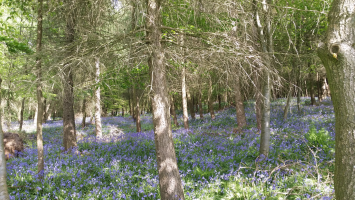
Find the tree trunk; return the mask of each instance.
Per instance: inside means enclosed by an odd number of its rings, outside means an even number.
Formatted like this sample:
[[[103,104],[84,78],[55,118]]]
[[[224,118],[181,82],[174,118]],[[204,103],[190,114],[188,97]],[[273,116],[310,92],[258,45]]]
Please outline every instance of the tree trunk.
[[[199,109],[200,119],[201,119],[205,118],[203,116],[203,112],[202,97],[202,92],[200,87],[199,90],[198,99]]]
[[[309,75],[309,84],[310,92],[311,100],[311,104],[312,106],[316,105],[316,101],[314,91],[314,84],[312,72],[310,72]]]
[[[147,36],[149,40],[149,44],[151,45],[151,54],[148,61],[152,83],[152,90],[151,90],[153,101],[152,101],[154,130],[155,138],[157,163],[159,178],[159,184],[161,200],[185,200],[184,195],[183,188],[178,168],[172,135],[167,86],[165,71],[166,71],[165,67],[164,52],[161,45],[161,32],[160,28],[161,24],[161,0],[147,0]]]
[[[284,122],[287,118],[288,111],[290,107],[290,102],[292,94],[292,87],[290,87],[289,92],[287,98],[286,107],[285,105],[284,111],[283,120]]]
[[[256,122],[257,128],[260,132],[261,128],[261,124],[262,112],[261,113],[262,107],[262,101],[260,89],[261,88],[260,79],[258,76],[257,72],[254,73],[255,92],[255,106]]]
[[[269,69],[271,66],[271,59],[269,53],[273,53],[273,48],[272,31],[270,15],[271,15],[269,5],[272,3],[271,0],[263,1],[262,4],[263,13],[265,17],[265,27],[262,27],[258,11],[257,1],[253,0],[254,20],[255,25],[258,31],[258,36],[261,46],[262,51],[264,55],[264,65],[267,67],[262,70],[262,108],[261,129],[260,148],[260,152],[259,150],[260,155],[268,156],[270,143],[270,94],[271,82]],[[265,28],[265,34],[263,33]]]
[[[354,149],[355,145],[355,93],[355,51],[354,47],[355,35],[355,23],[354,19],[355,13],[355,5],[353,0],[334,0],[328,18],[329,24],[325,41],[319,45],[318,54],[322,61],[326,69],[328,79],[335,113],[335,177],[334,181],[335,193],[336,200],[346,200],[355,199],[355,153]]]
[[[2,116],[1,116],[0,117],[0,157],[0,199],[8,200],[10,199],[9,197],[7,185],[6,162],[5,157],[4,146],[3,137],[2,120]],[[0,109],[1,107],[1,100],[2,102],[1,92],[0,93]],[[2,80],[0,76],[0,78],[0,90],[1,90],[1,86]],[[1,112],[0,111],[0,116],[1,114]]]
[[[36,59],[37,79],[37,99],[38,103],[37,126],[37,140],[38,162],[38,174],[40,179],[44,178],[43,177],[44,169],[44,162],[43,141],[42,128],[43,118],[43,114],[44,114],[43,110],[44,106],[43,104],[44,100],[42,92],[42,73],[41,64],[42,60],[41,58],[42,40],[42,21],[43,19],[42,14],[43,4],[43,0],[38,0],[39,5],[38,10],[37,37],[37,43],[36,50],[37,55]]]
[[[100,98],[101,100],[100,91],[100,85],[99,87],[100,81],[100,62],[99,58],[96,58],[95,65],[95,104],[95,127],[96,137],[98,138],[102,137],[102,133],[101,114],[101,109]]]
[[[86,99],[85,96],[83,100],[82,111],[82,116],[83,114],[82,123],[82,128],[86,127]]]
[[[178,127],[178,123],[176,114],[175,109],[174,101],[174,97],[172,94],[171,99],[171,106],[170,111],[171,109],[171,114],[173,117],[174,123],[176,127]]]
[[[72,148],[77,146],[76,135],[75,121],[74,112],[74,103],[73,88],[74,84],[73,79],[73,72],[72,68],[73,63],[70,61],[64,65],[63,74],[64,72],[63,85],[63,141],[64,151],[70,151]],[[70,11],[67,13],[66,26],[66,39],[69,46],[74,43],[75,25],[75,16],[74,11]],[[68,49],[68,58],[74,53],[72,49]]]
[[[213,102],[213,98],[212,91],[213,93],[212,83],[212,79],[213,78],[209,77],[209,83],[208,98],[208,104],[209,110],[211,117],[212,120],[216,119],[215,118],[215,116],[213,104],[214,100]]]
[[[218,100],[219,110],[222,110],[221,98],[221,94],[218,94],[217,96]]]
[[[193,94],[191,97],[191,95],[188,89],[187,88],[187,93],[188,107],[190,111],[191,118],[194,120],[195,120],[195,115],[193,101]]]
[[[139,103],[139,95],[137,95],[137,91],[134,87],[133,90],[135,95],[133,96],[136,96],[135,102],[136,102],[135,108],[136,120],[136,128],[137,132],[141,132],[141,125],[140,118]]]
[[[185,66],[182,66],[181,79],[182,77],[182,101],[183,117],[184,127],[185,129],[189,129],[188,116],[187,105],[187,101],[186,84],[186,71]]]
[[[22,131],[23,124],[23,120],[24,110],[25,98],[23,98],[22,101],[21,105],[20,118],[19,127],[19,131]]]
[[[125,109],[122,107],[122,117],[124,117],[125,113]]]
[[[247,125],[246,120],[245,111],[244,109],[243,98],[241,94],[240,85],[239,75],[238,73],[235,77],[234,89],[235,95],[236,113],[237,120],[238,126],[238,128],[242,128]]]

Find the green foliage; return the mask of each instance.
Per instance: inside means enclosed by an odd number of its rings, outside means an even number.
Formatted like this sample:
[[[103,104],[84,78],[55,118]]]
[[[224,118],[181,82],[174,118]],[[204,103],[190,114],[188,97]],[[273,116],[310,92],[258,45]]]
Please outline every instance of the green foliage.
[[[25,44],[17,41],[15,39],[4,36],[0,36],[0,42],[5,42],[5,43],[7,47],[9,52],[12,53],[16,53],[23,52],[27,54],[31,54],[33,53],[32,49]]]
[[[326,152],[329,152],[335,145],[335,141],[333,140],[332,139],[328,132],[328,131],[323,128],[317,131],[317,130],[314,125],[311,125],[310,129],[309,130],[305,135],[305,137],[308,141],[309,144],[316,147],[319,147],[323,148]]]

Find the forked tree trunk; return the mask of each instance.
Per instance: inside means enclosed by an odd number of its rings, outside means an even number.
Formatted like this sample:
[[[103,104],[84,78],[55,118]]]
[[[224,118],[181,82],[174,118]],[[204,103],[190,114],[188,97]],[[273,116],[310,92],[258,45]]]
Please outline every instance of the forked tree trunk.
[[[238,128],[242,128],[247,125],[243,101],[243,97],[241,93],[240,84],[239,75],[238,73],[235,77],[234,89],[235,95],[236,113],[237,118]]]
[[[184,193],[176,158],[172,134],[169,107],[169,99],[168,95],[165,68],[164,52],[161,45],[161,29],[160,31],[161,23],[161,0],[147,0],[147,35],[151,48],[151,54],[148,61],[152,83],[152,94],[153,118],[155,139],[157,163],[159,179],[160,196],[162,200],[184,200]]]
[[[185,129],[189,129],[188,116],[187,100],[186,85],[186,71],[185,66],[182,66],[181,78],[182,86],[182,101],[183,117],[184,127]]]
[[[86,127],[86,99],[85,96],[83,100],[82,111],[82,116],[83,114],[82,123],[82,128]]]
[[[171,107],[170,111],[171,109],[171,114],[173,117],[174,123],[177,128],[178,124],[177,117],[176,115],[174,101],[174,97],[172,94],[171,99]]]
[[[37,36],[37,43],[36,50],[38,55],[37,55],[36,59],[37,79],[37,97],[38,105],[37,123],[36,121],[37,127],[37,140],[38,162],[38,174],[40,179],[44,178],[43,177],[44,169],[44,159],[43,144],[42,125],[43,121],[43,117],[44,111],[43,113],[44,106],[43,104],[44,100],[42,92],[42,71],[41,66],[42,58],[41,60],[42,39],[42,21],[43,19],[42,14],[43,4],[43,0],[38,1],[39,5],[38,9]]]
[[[99,87],[100,81],[100,62],[99,58],[96,58],[95,65],[95,104],[95,127],[96,137],[98,138],[102,137],[102,133],[101,114],[101,106],[100,102],[101,98],[100,93],[100,85]]]
[[[19,131],[22,131],[23,124],[23,120],[24,110],[25,98],[23,98],[22,101],[21,105],[20,118],[19,127]]]
[[[355,199],[355,146],[355,83],[355,33],[355,5],[353,0],[334,0],[328,17],[329,23],[327,33],[323,44],[319,44],[318,54],[325,66],[335,113],[335,176],[334,183],[335,191],[335,198],[338,200],[346,200]]]
[[[3,139],[2,119],[2,112],[0,112],[0,153],[0,199],[8,200],[10,199],[9,197],[7,183],[6,163],[5,156],[5,155]],[[1,100],[2,102],[1,92],[0,93],[0,108],[1,106]],[[2,80],[0,76],[0,78],[0,90],[1,90],[1,86]]]
[[[63,141],[64,151],[69,151],[73,148],[77,146],[76,135],[75,121],[74,112],[74,103],[73,88],[74,84],[73,79],[73,72],[72,68],[73,63],[69,62],[64,65],[63,74],[63,114]],[[66,24],[66,41],[69,46],[73,44],[75,39],[74,37],[75,31],[75,15],[73,10],[71,10],[67,13]],[[72,56],[73,50],[68,48],[68,57]],[[71,1],[65,1],[69,3]]]
[[[213,98],[212,91],[213,93],[212,83],[212,79],[213,78],[209,77],[209,83],[208,98],[208,104],[209,110],[211,117],[212,120],[216,119],[215,118],[215,116],[213,104],[214,100],[213,102]]]

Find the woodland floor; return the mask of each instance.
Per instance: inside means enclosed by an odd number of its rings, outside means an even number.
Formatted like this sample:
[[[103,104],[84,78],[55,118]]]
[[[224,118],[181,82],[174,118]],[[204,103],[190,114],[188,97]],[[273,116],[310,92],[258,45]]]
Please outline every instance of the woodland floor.
[[[271,141],[270,154],[267,160],[260,161],[258,157],[259,143],[259,135],[255,127],[255,116],[252,102],[246,103],[246,112],[248,125],[241,135],[235,135],[231,132],[236,126],[235,108],[227,108],[216,113],[216,119],[212,122],[208,113],[202,121],[197,114],[197,119],[190,121],[190,132],[185,131],[182,127],[173,127],[173,134],[178,162],[186,199],[216,200],[225,199],[330,199],[334,196],[333,183],[334,161],[334,116],[333,107],[330,99],[325,100],[318,106],[308,106],[304,104],[310,99],[302,98],[302,112],[298,114],[294,98],[292,102],[291,111],[286,121],[282,121],[285,98],[272,102],[271,119]],[[30,139],[27,143],[28,147],[21,157],[7,161],[7,173],[9,189],[11,199],[159,199],[158,180],[156,164],[153,128],[151,115],[142,115],[142,133],[135,133],[135,125],[131,117],[107,117],[103,118],[104,135],[108,133],[113,126],[120,128],[125,132],[124,140],[107,142],[91,140],[83,140],[78,143],[79,150],[86,153],[81,155],[61,153],[62,139],[62,121],[49,121],[44,126],[45,170],[45,177],[42,181],[37,178],[37,153],[35,141]],[[77,121],[77,131],[88,133],[88,138],[94,138],[94,126],[90,125],[83,129],[79,126],[81,121]],[[35,134],[35,128],[32,121],[26,121],[24,128],[27,134]],[[14,123],[11,129],[16,130],[18,125]],[[181,112],[178,118],[182,126]]]

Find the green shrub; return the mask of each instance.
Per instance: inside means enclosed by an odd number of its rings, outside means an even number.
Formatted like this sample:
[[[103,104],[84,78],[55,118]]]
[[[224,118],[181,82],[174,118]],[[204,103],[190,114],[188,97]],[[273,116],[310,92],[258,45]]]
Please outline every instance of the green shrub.
[[[308,141],[309,145],[311,145],[317,147],[323,148],[325,152],[329,152],[330,150],[334,148],[335,143],[332,139],[328,132],[328,131],[323,128],[321,128],[318,132],[314,125],[311,125],[310,130],[305,135],[305,137]]]

